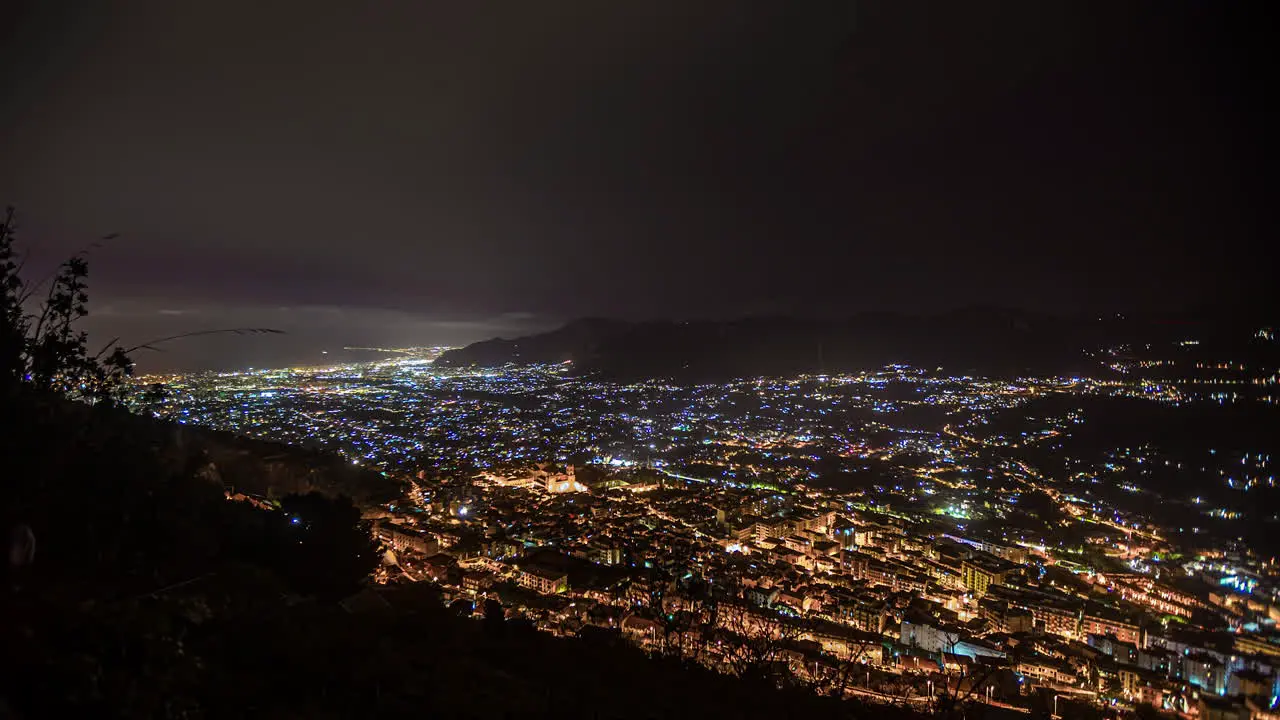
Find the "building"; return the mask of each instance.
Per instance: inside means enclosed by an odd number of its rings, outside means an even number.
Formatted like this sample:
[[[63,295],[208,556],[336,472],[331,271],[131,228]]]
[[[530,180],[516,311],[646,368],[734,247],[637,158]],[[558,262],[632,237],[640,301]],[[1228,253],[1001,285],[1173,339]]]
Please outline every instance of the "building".
[[[954,542],[974,548],[978,550],[1014,563],[1025,563],[1029,555],[1028,551],[1022,547],[948,534],[944,534],[943,537]]]
[[[576,480],[574,465],[568,465],[565,471],[561,472],[549,467],[540,467],[538,471],[538,479],[548,493],[586,492],[587,488]]]
[[[1249,697],[1262,697],[1270,699],[1273,694],[1274,679],[1271,675],[1255,670],[1244,669],[1232,672],[1228,680],[1227,694],[1232,695],[1237,695]]]
[[[796,516],[791,523],[796,533],[808,530],[825,535],[835,522],[835,512],[830,510],[809,512]]]
[[[764,588],[757,586],[746,588],[744,595],[747,600],[754,605],[765,607],[771,607],[778,598],[780,594],[780,590],[776,588]]]
[[[1006,653],[981,641],[973,640],[963,640],[955,644],[952,655],[956,657],[966,657],[975,661],[981,658],[995,658],[1002,659],[1007,657]]]
[[[1157,647],[1139,649],[1136,664],[1141,668],[1168,676],[1171,664],[1177,661],[1177,656],[1169,650]]]
[[[1020,658],[1013,667],[1017,672],[1043,682],[1073,685],[1078,679],[1074,670],[1069,664],[1064,661],[1040,655],[1035,655],[1028,657]]]
[[[615,544],[599,542],[590,544],[587,554],[588,559],[595,563],[605,565],[614,566],[622,564],[622,548]]]
[[[620,624],[621,631],[643,647],[652,644],[656,639],[662,628],[656,621],[633,614],[625,617]]]
[[[964,587],[978,596],[985,595],[991,585],[1005,585],[1006,579],[1016,571],[1017,566],[1009,561],[984,553],[976,553],[961,562],[961,573]]]
[[[1002,618],[1001,627],[1005,632],[1013,633],[1030,632],[1034,627],[1034,616],[1030,611],[1024,608],[1009,608]]]
[[[1182,676],[1187,682],[1213,694],[1225,694],[1227,676],[1225,667],[1218,659],[1206,652],[1198,651],[1183,656],[1181,664],[1182,670]]]
[[[1111,634],[1101,635],[1089,633],[1086,641],[1088,645],[1113,658],[1119,663],[1133,665],[1138,664],[1138,648],[1134,643],[1122,640]]]
[[[423,560],[422,568],[425,575],[435,581],[442,581],[448,577],[450,573],[456,566],[456,560],[450,555],[443,553],[438,553]]]
[[[1138,687],[1136,701],[1140,704],[1145,704],[1150,705],[1156,708],[1163,708],[1165,699],[1165,692],[1163,688],[1148,684],[1143,684]]]
[[[885,627],[887,618],[886,605],[883,601],[874,601],[863,599],[842,599],[838,604],[838,613],[841,618],[859,630],[875,633],[882,633]]]
[[[557,594],[567,592],[568,588],[568,579],[566,573],[539,566],[531,566],[521,569],[517,578],[517,583],[522,587],[533,590],[541,594]]]
[[[1032,604],[1027,609],[1031,612],[1036,627],[1046,633],[1072,638],[1078,637],[1079,625],[1079,615],[1075,612],[1058,606],[1043,604]]]
[[[464,574],[462,578],[462,585],[463,589],[472,594],[477,594],[488,588],[492,582],[492,577],[489,573],[477,571],[472,571]]]
[[[831,528],[830,534],[834,541],[837,542],[842,550],[853,550],[857,547],[856,538],[856,529],[854,525],[843,518],[836,521]]]
[[[1086,613],[1081,620],[1081,633],[1085,635],[1113,636],[1122,642],[1132,644],[1135,648],[1144,647],[1146,643],[1145,633],[1142,627],[1132,622],[1115,618],[1104,617],[1096,614]]]
[[[840,563],[842,568],[851,575],[856,578],[861,578],[865,577],[872,559],[871,557],[863,553],[845,550],[840,553]]]
[[[784,546],[799,553],[805,554],[809,552],[812,547],[812,541],[807,538],[796,535],[792,535],[783,539]]]
[[[1273,657],[1280,657],[1280,642],[1270,642],[1262,636],[1242,633],[1234,636],[1233,643],[1237,650],[1244,653],[1267,655]]]
[[[439,547],[436,540],[410,529],[398,527],[390,524],[380,523],[376,528],[375,533],[378,539],[397,553],[403,553],[408,552],[426,556],[437,552]]]
[[[900,644],[934,653],[954,653],[955,647],[961,640],[961,630],[957,628],[950,628],[940,627],[920,619],[915,620],[902,620],[900,634]]]
[[[1142,684],[1141,677],[1137,669],[1121,667],[1118,672],[1122,693],[1127,697],[1132,698],[1138,695]]]

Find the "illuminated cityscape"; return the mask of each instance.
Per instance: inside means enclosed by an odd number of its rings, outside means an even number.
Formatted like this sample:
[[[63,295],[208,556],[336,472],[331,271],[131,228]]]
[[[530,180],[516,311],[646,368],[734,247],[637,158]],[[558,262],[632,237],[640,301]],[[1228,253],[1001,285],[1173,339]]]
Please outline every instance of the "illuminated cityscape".
[[[976,378],[899,364],[859,373],[685,384],[655,380],[627,383],[576,374],[572,363],[456,369],[431,364],[443,348],[388,351],[391,359],[355,365],[141,377],[136,409],[169,419],[332,452],[383,474],[403,497],[363,510],[388,554],[377,581],[431,583],[480,614],[486,600],[552,634],[579,635],[593,627],[618,633],[645,650],[740,675],[753,663],[785,668],[805,683],[873,701],[927,703],[944,691],[1025,713],[1031,693],[1051,693],[1057,702],[1124,708],[1145,704],[1177,712],[1208,714],[1232,697],[1272,697],[1280,686],[1280,572],[1266,540],[1277,526],[1274,461],[1266,433],[1237,436],[1214,414],[1274,406],[1275,368],[1186,359],[1199,343],[1185,340],[1169,347],[1114,348],[1097,353],[1098,373],[1079,377]]]
[[[1280,382],[1272,164],[1275,25],[1260,2],[1153,2],[342,2],[331,0],[76,3],[20,0],[0,21],[0,160],[0,529],[7,540],[0,589],[0,718],[154,718],[168,720],[368,718],[619,720],[1280,720]]]

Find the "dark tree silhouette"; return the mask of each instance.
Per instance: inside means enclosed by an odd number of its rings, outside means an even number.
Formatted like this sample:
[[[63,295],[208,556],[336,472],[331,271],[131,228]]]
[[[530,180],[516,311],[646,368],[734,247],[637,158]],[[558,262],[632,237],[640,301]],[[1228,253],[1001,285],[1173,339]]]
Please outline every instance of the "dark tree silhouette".
[[[271,540],[277,570],[297,593],[335,599],[354,592],[378,564],[380,556],[367,524],[361,521],[359,511],[347,496],[331,499],[317,492],[304,495],[291,495],[282,499],[279,512],[272,515],[268,533]]]
[[[88,314],[87,274],[88,268],[87,253],[96,243],[77,253],[58,266],[51,279],[31,283],[22,275],[25,265],[15,246],[17,228],[11,207],[0,222],[0,311],[5,326],[0,331],[0,375],[7,384],[25,382],[38,391],[53,391],[97,403],[119,401],[134,368],[128,352],[113,341],[92,356],[87,352],[87,332],[78,329],[78,322]],[[45,294],[34,313],[27,309],[47,283]]]
[[[21,266],[14,245],[15,232],[12,208],[9,208],[0,224],[0,380],[9,386],[21,380],[24,368],[25,336],[23,329],[24,314],[22,305],[23,285],[20,274]]]
[[[501,635],[505,627],[505,610],[501,603],[494,599],[490,598],[485,600],[483,607],[483,620],[485,631],[491,635]]]
[[[54,392],[95,404],[118,405],[130,388],[129,380],[134,370],[133,353],[140,350],[157,350],[160,344],[187,337],[211,334],[280,334],[279,330],[264,328],[241,328],[202,330],[169,336],[126,347],[116,337],[91,355],[87,347],[88,335],[77,325],[88,313],[88,251],[101,246],[96,241],[60,264],[51,276],[32,282],[24,275],[25,261],[16,247],[17,226],[13,209],[8,207],[0,221],[0,379],[4,392],[11,393],[23,385],[40,392]],[[114,239],[115,235],[107,235],[102,240]],[[35,301],[43,290],[43,300]]]

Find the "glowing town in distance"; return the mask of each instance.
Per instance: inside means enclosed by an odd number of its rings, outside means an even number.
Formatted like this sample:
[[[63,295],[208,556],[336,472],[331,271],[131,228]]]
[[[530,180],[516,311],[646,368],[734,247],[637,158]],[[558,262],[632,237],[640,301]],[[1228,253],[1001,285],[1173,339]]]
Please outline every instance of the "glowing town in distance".
[[[170,419],[336,452],[407,487],[401,500],[365,510],[395,562],[378,571],[379,580],[438,582],[448,599],[499,600],[509,616],[525,616],[550,633],[575,634],[587,624],[618,631],[645,649],[684,655],[724,672],[738,672],[768,637],[768,657],[816,685],[836,683],[847,693],[924,703],[941,683],[988,677],[981,700],[1023,709],[1034,692],[1051,692],[1065,701],[1198,712],[1228,698],[1273,697],[1280,649],[1275,642],[1278,570],[1272,557],[1245,541],[1244,523],[1275,527],[1274,466],[1270,447],[1154,443],[1143,433],[1099,437],[1089,429],[1128,413],[1177,425],[1210,407],[1224,412],[1240,401],[1273,408],[1274,371],[1231,362],[1178,364],[1188,341],[1139,359],[1118,351],[1098,358],[1098,377],[980,378],[900,365],[847,375],[747,378],[718,384],[622,383],[574,375],[571,364],[452,370],[429,364],[442,348],[397,350],[385,360],[353,365],[141,378],[141,385],[163,384],[163,395],[139,393],[138,408]],[[711,620],[704,600],[709,585],[722,593]]]

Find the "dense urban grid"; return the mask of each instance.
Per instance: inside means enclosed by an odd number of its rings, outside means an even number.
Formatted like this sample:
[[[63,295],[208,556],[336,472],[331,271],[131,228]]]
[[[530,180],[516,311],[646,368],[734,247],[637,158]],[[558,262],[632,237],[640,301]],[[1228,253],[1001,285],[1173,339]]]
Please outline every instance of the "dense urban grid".
[[[1280,570],[1265,541],[1276,529],[1274,466],[1267,432],[1236,434],[1231,414],[1274,409],[1276,370],[1234,361],[1204,362],[1191,339],[1168,347],[1114,348],[1096,353],[1098,373],[1079,377],[983,378],[900,364],[861,373],[744,379],[717,384],[623,383],[576,375],[571,364],[452,370],[431,365],[443,348],[397,350],[388,360],[352,365],[143,378],[137,407],[170,419],[334,451],[407,488],[400,500],[364,510],[388,551],[379,582],[430,582],[474,613],[521,617],[556,635],[616,632],[649,651],[744,676],[787,677],[820,690],[894,703],[928,704],[945,695],[1027,712],[1036,696],[1054,707],[1100,705],[1126,710],[1144,705],[1207,717],[1271,717],[1280,685]],[[1275,342],[1270,329],[1260,329],[1254,341]]]

